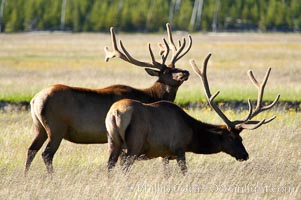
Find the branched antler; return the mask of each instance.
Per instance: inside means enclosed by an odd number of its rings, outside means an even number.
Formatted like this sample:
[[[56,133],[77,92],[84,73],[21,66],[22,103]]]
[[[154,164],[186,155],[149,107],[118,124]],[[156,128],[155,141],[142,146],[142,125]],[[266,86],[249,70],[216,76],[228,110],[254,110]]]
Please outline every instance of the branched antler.
[[[171,28],[169,23],[166,24],[168,39],[168,43],[163,37],[163,44],[159,43],[160,54],[161,56],[162,62],[160,63],[156,61],[152,50],[150,44],[148,44],[148,47],[150,54],[152,62],[151,63],[147,62],[143,62],[133,58],[125,48],[121,40],[120,39],[120,44],[122,51],[119,50],[117,44],[115,33],[113,27],[110,28],[112,42],[112,46],[113,50],[111,52],[107,46],[104,48],[106,56],[105,58],[106,62],[110,59],[115,57],[119,57],[125,61],[133,64],[139,66],[152,68],[156,68],[161,70],[168,66],[168,67],[173,68],[175,68],[175,63],[188,53],[192,46],[192,38],[189,34],[188,36],[189,40],[189,44],[185,50],[184,49],[186,45],[186,41],[184,37],[182,43],[179,39],[178,44],[179,42],[178,48],[175,44],[173,40],[172,35]],[[172,53],[171,62],[167,65],[165,64],[171,49]]]
[[[169,23],[167,23],[166,26],[168,37],[169,45],[171,49],[172,53],[171,61],[169,65],[170,67],[174,67],[176,62],[181,59],[184,55],[186,55],[191,48],[192,46],[192,39],[191,35],[188,35],[189,41],[189,43],[187,47],[183,53],[183,51],[186,45],[186,41],[184,37],[182,43],[179,39],[178,43],[178,47],[177,48],[173,40],[172,34],[171,27]]]
[[[111,52],[107,46],[104,48],[106,56],[105,59],[107,63],[111,58],[118,57],[122,59],[127,62],[131,63],[138,66],[145,67],[153,68],[162,69],[162,64],[158,63],[155,59],[150,44],[148,45],[150,54],[151,55],[152,63],[144,62],[138,60],[132,57],[125,48],[121,40],[120,41],[120,45],[123,51],[122,53],[118,48],[116,40],[115,32],[113,27],[111,27],[110,30],[111,34],[112,44],[113,49]]]
[[[211,56],[210,52],[209,55],[205,58],[202,71],[198,68],[194,60],[191,60],[190,62],[194,70],[199,76],[202,80],[206,96],[209,104],[212,108],[222,119],[226,124],[228,128],[232,128],[237,127],[244,129],[255,129],[259,127],[270,122],[277,117],[275,116],[268,119],[264,119],[260,121],[254,120],[250,120],[263,111],[270,109],[279,101],[280,95],[278,95],[274,101],[270,105],[262,106],[262,100],[264,91],[271,69],[270,67],[266,74],[264,79],[261,84],[257,81],[253,74],[251,70],[248,71],[248,74],[251,80],[258,89],[258,95],[256,108],[254,110],[251,103],[249,98],[248,103],[249,109],[248,114],[245,119],[241,120],[230,121],[220,109],[214,101],[214,99],[218,96],[219,92],[218,90],[214,95],[211,94],[207,78],[207,65],[209,60]]]
[[[175,67],[175,63],[185,55],[191,49],[192,43],[192,39],[190,35],[188,36],[189,38],[189,44],[187,48],[183,51],[185,47],[186,43],[186,41],[184,37],[182,45],[179,39],[179,46],[177,50],[177,48],[173,41],[172,37],[171,28],[169,23],[166,24],[166,25],[168,37],[169,45],[165,39],[163,39],[163,44],[159,44],[161,59],[162,57],[162,62],[160,63],[156,61],[150,44],[148,44],[148,47],[150,54],[152,62],[151,63],[147,62],[143,62],[133,58],[125,48],[121,40],[120,39],[120,44],[122,51],[119,50],[117,45],[115,33],[113,27],[110,28],[112,42],[112,46],[113,50],[111,52],[107,46],[104,48],[106,56],[105,58],[106,62],[110,59],[116,57],[118,57],[122,59],[127,62],[131,63],[135,65],[143,67],[156,68],[161,70],[165,68],[166,66],[165,62],[166,62],[168,56],[171,48],[173,54],[171,58],[171,63],[167,66],[173,68]]]

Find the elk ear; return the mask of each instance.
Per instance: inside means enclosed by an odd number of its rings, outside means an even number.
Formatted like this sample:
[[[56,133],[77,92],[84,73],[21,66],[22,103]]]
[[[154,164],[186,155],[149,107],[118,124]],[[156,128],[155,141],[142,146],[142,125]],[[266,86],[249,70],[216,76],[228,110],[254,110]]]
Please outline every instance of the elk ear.
[[[145,68],[145,70],[149,75],[154,76],[159,76],[159,71],[147,68]]]

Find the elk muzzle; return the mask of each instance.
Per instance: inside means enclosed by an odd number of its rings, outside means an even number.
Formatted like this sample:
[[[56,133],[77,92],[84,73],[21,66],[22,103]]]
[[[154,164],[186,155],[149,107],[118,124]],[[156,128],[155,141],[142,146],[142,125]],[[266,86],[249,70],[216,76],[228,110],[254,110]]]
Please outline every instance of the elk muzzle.
[[[249,157],[248,153],[245,153],[240,156],[237,156],[236,159],[241,162],[244,161],[248,160],[249,158]]]
[[[173,79],[179,81],[183,82],[187,80],[188,80],[190,74],[189,73],[189,72],[185,70],[181,70],[181,71],[177,73],[173,73]]]

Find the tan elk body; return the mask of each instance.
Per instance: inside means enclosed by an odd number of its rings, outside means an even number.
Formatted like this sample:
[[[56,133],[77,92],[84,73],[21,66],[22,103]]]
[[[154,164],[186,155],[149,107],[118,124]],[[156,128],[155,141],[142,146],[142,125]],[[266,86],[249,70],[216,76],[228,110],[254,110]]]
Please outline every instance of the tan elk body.
[[[193,60],[191,63],[195,71],[202,79],[208,101],[210,105],[218,114],[227,125],[214,125],[202,122],[193,118],[186,113],[179,107],[171,102],[163,101],[147,104],[135,100],[125,99],[117,102],[113,104],[108,113],[106,119],[106,125],[108,133],[108,142],[110,154],[108,165],[109,172],[115,166],[121,151],[121,147],[126,145],[128,157],[124,167],[126,171],[133,163],[136,157],[142,156],[145,158],[151,158],[162,157],[166,159],[176,158],[183,173],[185,174],[187,170],[185,158],[185,152],[191,152],[199,154],[208,154],[224,152],[232,156],[241,161],[248,159],[248,154],[242,143],[242,139],[239,134],[243,129],[254,129],[273,120],[275,116],[267,120],[255,121],[251,119],[261,112],[270,108],[275,105],[279,98],[279,95],[273,103],[267,106],[262,106],[262,99],[264,88],[270,72],[269,69],[263,83],[259,84],[250,70],[249,75],[251,79],[256,85],[259,91],[257,102],[257,107],[253,110],[251,103],[249,101],[249,114],[244,120],[230,121],[222,112],[215,103],[214,100],[218,93],[211,95],[206,75],[207,63],[211,54],[209,54],[204,63],[202,72],[198,69]]]
[[[63,85],[55,85],[47,88],[38,93],[31,101],[31,110],[36,136],[29,148],[27,158],[25,170],[25,176],[28,171],[31,164],[37,152],[42,146],[44,142],[48,139],[48,143],[45,150],[42,155],[49,173],[53,172],[52,160],[54,155],[63,139],[76,143],[88,144],[95,143],[106,143],[107,139],[105,125],[105,117],[111,105],[118,100],[126,98],[135,99],[147,103],[163,100],[174,101],[178,89],[181,84],[188,79],[189,75],[188,71],[175,68],[175,63],[181,58],[190,50],[192,43],[191,36],[189,36],[189,43],[185,50],[186,42],[185,37],[181,43],[180,41],[178,46],[175,45],[172,38],[170,25],[166,24],[168,36],[169,44],[163,39],[164,44],[160,44],[162,63],[158,63],[155,59],[151,48],[149,44],[149,50],[152,62],[151,63],[139,61],[133,58],[124,47],[120,40],[122,51],[118,50],[115,34],[112,27],[111,32],[113,51],[109,51],[105,46],[106,57],[106,61],[114,57],[118,57],[128,62],[141,67],[145,67],[146,72],[152,76],[157,76],[158,80],[154,83],[152,87],[144,89],[138,89],[124,85],[115,85],[101,89],[94,89],[74,87]],[[172,55],[169,65],[165,63],[171,49]]]

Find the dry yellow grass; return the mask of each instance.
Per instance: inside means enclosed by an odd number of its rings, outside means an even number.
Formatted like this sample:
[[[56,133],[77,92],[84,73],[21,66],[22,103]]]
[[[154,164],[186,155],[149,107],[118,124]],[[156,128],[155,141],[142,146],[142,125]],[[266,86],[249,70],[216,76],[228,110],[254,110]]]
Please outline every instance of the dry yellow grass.
[[[267,117],[275,114],[279,117],[270,124],[253,131],[246,131],[242,133],[244,144],[251,157],[247,162],[238,162],[233,158],[223,153],[212,155],[205,155],[187,154],[188,175],[183,177],[175,161],[170,162],[171,178],[164,178],[160,161],[156,159],[145,161],[136,161],[128,175],[123,175],[119,166],[115,170],[113,176],[107,177],[106,164],[108,157],[108,152],[106,144],[100,145],[80,145],[63,141],[54,159],[55,174],[52,180],[47,176],[45,167],[41,157],[41,150],[37,155],[27,178],[23,178],[23,173],[27,149],[33,138],[31,118],[29,112],[0,112],[0,199],[142,199],[160,199],[164,198],[193,199],[301,199],[301,154],[300,150],[301,142],[301,113],[279,111],[266,112],[262,117]],[[220,119],[210,110],[189,110],[190,114],[204,121],[216,123],[220,123]],[[245,114],[229,111],[226,113],[235,119]]]
[[[1,99],[12,97],[17,97],[30,99],[36,92],[52,84],[61,83],[77,86],[99,88],[114,84],[126,84],[138,87],[149,87],[156,79],[147,75],[142,68],[136,67],[116,58],[105,64],[103,46],[111,46],[109,34],[80,34],[58,33],[43,33],[8,34],[0,34],[0,91]],[[213,90],[222,90],[221,97],[226,99],[238,95],[233,95],[234,90],[243,98],[256,96],[256,92],[246,75],[247,69],[253,69],[255,74],[261,79],[269,66],[273,68],[266,93],[268,99],[273,99],[279,91],[282,100],[300,101],[301,87],[300,77],[301,69],[301,34],[193,34],[193,45],[191,50],[183,59],[178,62],[177,67],[192,71],[188,59],[195,58],[200,66],[206,56],[210,51],[213,55],[209,64],[208,74]],[[154,51],[158,52],[157,43],[162,41],[162,36],[166,37],[164,33],[160,34],[129,34],[117,33],[118,39],[122,39],[130,53],[141,60],[150,60],[146,44],[151,41]],[[199,79],[192,73],[191,78],[179,90],[179,97],[188,96],[192,92],[196,93],[195,102],[199,97]],[[173,38],[178,39],[187,35],[186,33],[175,33]]]
[[[189,172],[187,176],[182,176],[175,162],[171,162],[171,177],[167,179],[163,178],[161,163],[156,159],[147,161],[136,162],[128,175],[124,176],[117,167],[115,176],[108,178],[106,168],[108,153],[106,145],[78,145],[63,141],[54,159],[55,174],[52,180],[47,177],[45,167],[39,152],[26,179],[23,176],[23,172],[27,149],[33,139],[32,124],[29,112],[0,112],[0,199],[129,199],[138,198],[157,199],[161,198],[198,199],[272,199],[276,198],[291,199],[300,199],[301,161],[300,147],[301,141],[300,113],[280,110],[275,112],[278,117],[275,122],[254,131],[243,131],[244,143],[250,155],[250,159],[246,162],[241,163],[222,153],[208,156],[202,155],[188,154],[187,160]],[[127,84],[137,87],[149,87],[156,78],[149,77],[142,69],[116,59],[105,64],[103,46],[110,46],[109,35],[105,34],[28,33],[23,34],[0,34],[0,97],[29,98],[42,88],[57,83],[86,87],[99,88],[114,84]],[[213,53],[210,63],[208,74],[213,91],[219,89],[226,96],[256,96],[256,91],[246,77],[246,71],[251,67],[260,80],[269,66],[273,68],[266,92],[267,96],[273,97],[279,92],[283,99],[300,101],[301,87],[300,77],[301,67],[301,34],[193,34],[193,46],[191,52],[180,61],[177,66],[191,71],[187,60],[195,58],[200,65],[209,51]],[[164,35],[118,34],[118,38],[122,39],[129,51],[139,59],[148,60],[147,41],[155,45]],[[200,80],[192,73],[190,79],[179,89],[178,98],[195,94],[197,101],[202,95]],[[206,122],[221,123],[217,116],[209,110],[195,111],[189,110],[192,115]],[[230,110],[226,113],[234,118],[244,115]],[[183,37],[183,33],[174,34],[175,38]],[[275,111],[272,111],[263,116],[270,116]]]

